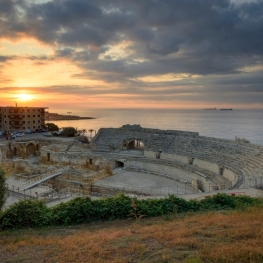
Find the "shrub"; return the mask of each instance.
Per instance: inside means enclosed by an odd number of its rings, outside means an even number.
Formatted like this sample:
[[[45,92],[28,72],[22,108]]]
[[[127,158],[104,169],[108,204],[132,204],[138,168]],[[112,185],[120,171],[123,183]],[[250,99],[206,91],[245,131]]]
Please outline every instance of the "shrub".
[[[238,208],[263,204],[263,199],[260,199],[243,196],[235,197],[224,194],[218,194],[200,201],[194,200],[187,201],[172,195],[166,198],[160,199],[148,199],[140,200],[126,196],[122,193],[114,197],[92,200],[88,197],[83,198],[81,197],[76,198],[66,203],[62,203],[54,207],[48,208],[43,201],[33,200],[23,200],[11,206],[0,214],[0,229],[13,229],[31,227],[38,227],[56,225],[64,225],[84,223],[105,220],[125,219],[132,218],[139,219],[146,216],[154,217],[157,216],[172,215],[177,212],[179,213],[192,212],[203,210],[217,210]]]
[[[50,225],[51,220],[49,210],[43,201],[33,200],[21,200],[11,206],[1,214],[0,223],[1,229],[14,229],[32,227],[39,227],[43,226]]]
[[[77,134],[77,130],[73,127],[64,127],[63,130],[62,135],[69,137],[73,137]]]
[[[47,130],[53,132],[54,131],[58,131],[59,129],[59,128],[56,124],[52,123],[46,123],[45,126]]]
[[[5,172],[1,166],[0,169],[0,211],[1,211],[6,201],[8,194],[8,190],[5,178]]]

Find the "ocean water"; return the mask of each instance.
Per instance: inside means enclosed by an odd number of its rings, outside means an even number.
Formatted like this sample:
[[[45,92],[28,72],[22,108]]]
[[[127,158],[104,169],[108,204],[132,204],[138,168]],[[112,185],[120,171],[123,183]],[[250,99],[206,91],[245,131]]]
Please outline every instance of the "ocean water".
[[[74,115],[94,117],[95,119],[89,120],[53,121],[60,127],[64,127],[71,126],[80,129],[92,129],[96,131],[103,127],[110,127],[117,128],[127,124],[139,124],[145,128],[167,129],[198,132],[200,135],[204,136],[234,140],[236,136],[247,139],[252,143],[260,145],[263,145],[263,109],[251,110],[247,110],[235,109],[231,111],[211,110],[179,110],[141,109],[119,109],[99,110],[95,109],[90,111],[80,112],[74,112]]]

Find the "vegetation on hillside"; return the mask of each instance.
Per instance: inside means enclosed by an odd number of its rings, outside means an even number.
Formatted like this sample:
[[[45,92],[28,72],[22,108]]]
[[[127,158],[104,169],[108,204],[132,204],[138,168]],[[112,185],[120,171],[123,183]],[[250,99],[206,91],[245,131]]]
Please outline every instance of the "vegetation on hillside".
[[[175,213],[180,213],[229,209],[255,205],[263,203],[263,199],[257,199],[245,196],[235,197],[224,194],[219,194],[209,198],[200,201],[194,200],[187,201],[172,195],[166,198],[160,199],[147,199],[141,200],[123,195],[122,193],[117,196],[103,199],[92,200],[88,197],[74,199],[66,203],[62,203],[54,207],[48,208],[43,201],[33,200],[22,200],[6,209],[0,216],[0,229],[14,229],[32,227],[56,226],[94,222],[121,219],[127,219],[131,218],[138,219],[142,217],[152,217],[173,215]]]
[[[6,183],[5,174],[5,172],[1,166],[0,167],[0,211],[1,211],[4,205],[7,198],[8,190]]]
[[[1,262],[70,262],[117,263],[132,262],[155,263],[175,262],[180,263],[252,263],[263,262],[263,233],[262,228],[263,208],[258,206],[241,209],[200,213],[177,213],[155,218],[148,218],[144,217],[139,220],[122,220],[92,223],[85,225],[73,225],[66,227],[56,227],[33,230],[5,231],[0,232],[0,246]]]

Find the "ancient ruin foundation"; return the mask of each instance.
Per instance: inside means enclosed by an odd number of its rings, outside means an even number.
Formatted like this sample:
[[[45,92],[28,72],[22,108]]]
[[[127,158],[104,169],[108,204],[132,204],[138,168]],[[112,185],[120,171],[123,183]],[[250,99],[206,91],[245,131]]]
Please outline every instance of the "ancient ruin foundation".
[[[64,192],[85,195],[99,195],[104,196],[113,195],[121,191],[127,194],[143,196],[164,196],[170,194],[180,195],[246,187],[253,187],[262,188],[263,164],[263,147],[240,141],[235,141],[211,138],[202,136],[195,132],[152,129],[143,128],[139,125],[125,125],[120,128],[101,128],[91,142],[86,144],[73,139],[67,142],[63,142],[58,139],[39,138],[34,140],[23,140],[4,143],[0,144],[0,160],[7,173],[14,176],[25,184],[19,188],[27,191],[36,187],[44,186],[46,190],[41,192],[43,196],[53,194]]]

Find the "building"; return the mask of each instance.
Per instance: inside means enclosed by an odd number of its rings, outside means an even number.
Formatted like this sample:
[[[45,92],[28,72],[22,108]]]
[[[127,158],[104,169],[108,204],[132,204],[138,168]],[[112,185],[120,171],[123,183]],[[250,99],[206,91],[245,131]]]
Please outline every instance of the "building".
[[[0,107],[0,130],[3,131],[23,131],[34,130],[40,128],[44,128],[45,126],[45,109],[47,109],[47,107],[13,107],[9,106],[7,107]]]

